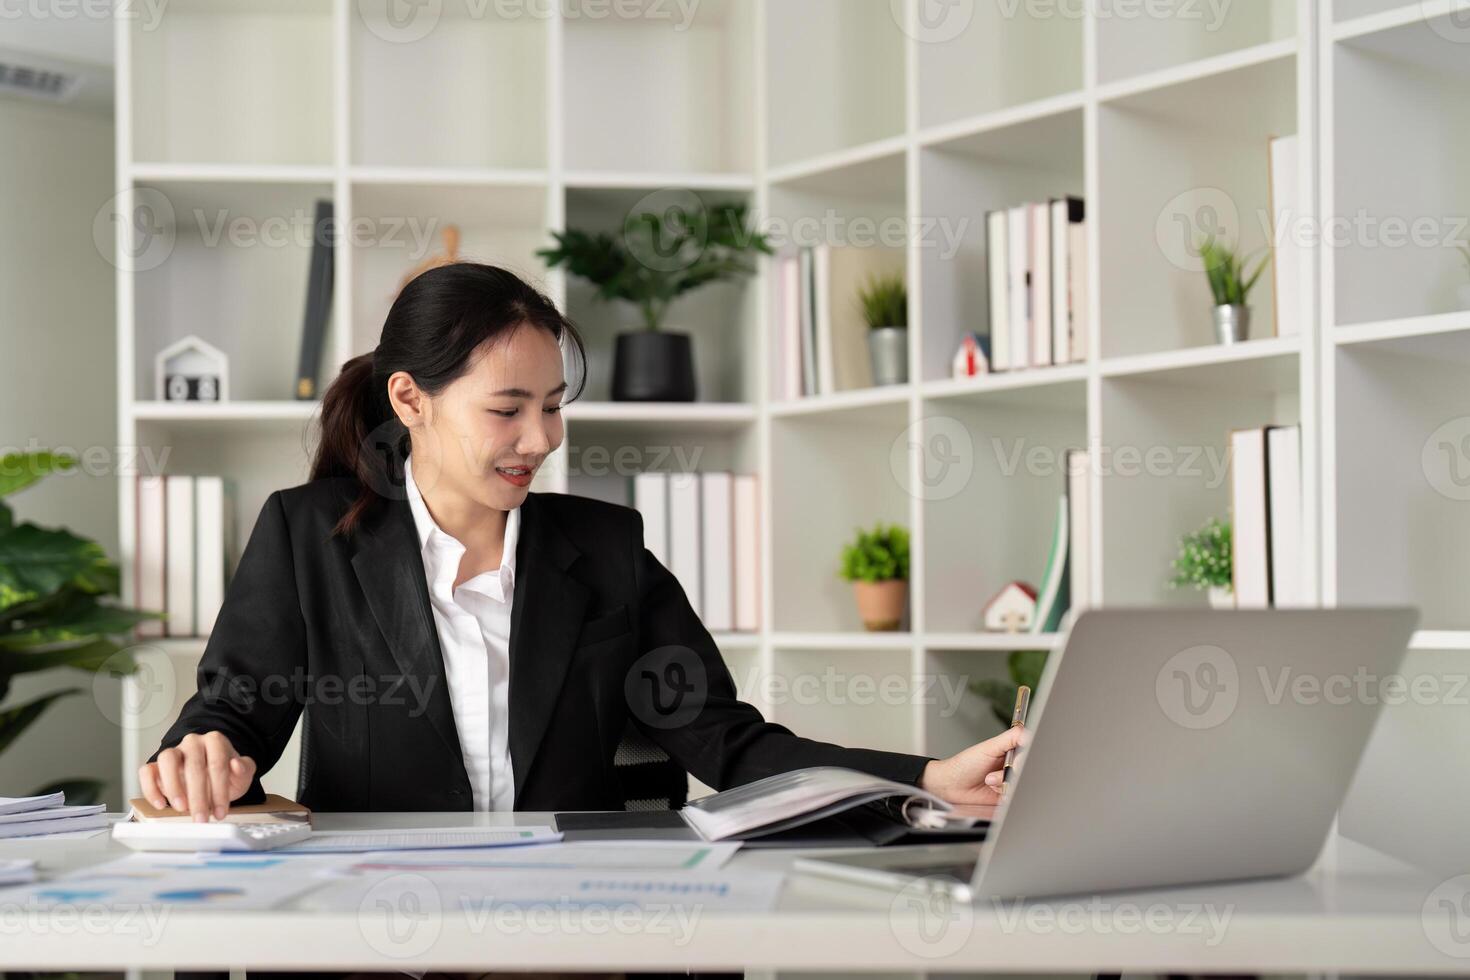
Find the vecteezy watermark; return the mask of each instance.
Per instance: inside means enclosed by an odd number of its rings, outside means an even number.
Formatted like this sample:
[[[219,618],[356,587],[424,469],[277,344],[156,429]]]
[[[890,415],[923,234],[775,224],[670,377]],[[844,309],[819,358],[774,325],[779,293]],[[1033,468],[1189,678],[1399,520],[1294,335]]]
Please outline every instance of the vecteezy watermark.
[[[174,661],[162,647],[141,643],[120,650],[108,657],[92,677],[93,699],[102,717],[125,731],[147,731],[168,722],[174,716],[179,686],[178,670]],[[119,698],[116,683],[120,679],[122,694]]]
[[[1099,895],[1085,901],[1030,901],[991,899],[1000,928],[1006,935],[1021,932],[1042,935],[1164,935],[1200,937],[1205,948],[1214,948],[1224,941],[1235,906],[1187,902],[1181,903],[1113,901]]]
[[[1470,500],[1470,416],[1462,416],[1445,421],[1426,438],[1421,451],[1421,468],[1428,482],[1435,491],[1448,499],[1460,501]]]
[[[889,915],[890,930],[903,948],[915,956],[934,959],[952,956],[964,947],[970,938],[974,925],[974,910],[970,904],[958,902],[942,887],[948,880],[929,876],[909,882],[894,897],[890,904]]]
[[[942,43],[953,40],[965,32],[974,19],[975,0],[890,0],[890,13],[897,26],[907,35],[922,43]]]
[[[1440,37],[1448,41],[1459,44],[1470,44],[1470,8],[1457,6],[1437,16],[1432,15],[1443,6],[1436,0],[1420,0],[1421,11],[1431,30]]]
[[[53,935],[69,937],[110,936],[136,937],[131,941],[144,947],[154,947],[160,942],[172,907],[165,904],[118,904],[100,901],[96,888],[83,883],[70,885],[63,878],[32,892],[25,901],[0,900],[0,936],[24,936]]]
[[[1094,442],[1085,458],[1090,469],[1103,477],[1132,478],[1142,476],[1197,481],[1208,490],[1222,486],[1229,473],[1231,456],[1229,447],[1194,445],[1110,445]],[[1048,445],[1031,442],[1023,437],[1012,441],[992,436],[990,444],[999,474],[1009,478],[1021,473],[1031,477],[1071,476],[1081,464],[1082,457]]]
[[[1239,210],[1233,198],[1224,190],[1214,187],[1189,188],[1169,200],[1157,215],[1155,227],[1156,243],[1167,260],[1177,268],[1190,272],[1200,272],[1204,270],[1201,248],[1206,241],[1217,240],[1235,242],[1239,240],[1241,221]]]
[[[710,681],[704,662],[695,650],[681,645],[666,645],[646,652],[629,667],[624,682],[625,698],[630,710],[639,721],[653,728],[664,730],[677,729],[688,725],[698,717],[710,697]]]
[[[82,475],[90,477],[160,475],[166,472],[166,466],[173,448],[169,445],[153,446],[118,445],[77,447],[65,444],[43,444],[32,435],[24,447],[0,445],[0,479],[28,476],[47,476],[53,478],[64,478]],[[35,460],[35,454],[46,452],[71,458],[75,463],[67,469],[41,471]]]
[[[167,196],[155,188],[138,187],[122,191],[107,200],[93,217],[93,240],[99,254],[110,263],[127,272],[145,272],[160,267],[172,254],[176,238],[176,218],[172,203]]]
[[[1240,696],[1240,677],[1235,660],[1225,649],[1213,645],[1197,645],[1178,652],[1168,659],[1156,675],[1156,693],[1157,701],[1167,717],[1182,727],[1190,729],[1209,729],[1224,723],[1234,712]]]
[[[767,673],[755,666],[737,676],[737,689],[746,697],[774,707],[783,706],[809,707],[820,706],[894,707],[921,706],[936,708],[931,717],[953,718],[962,706],[970,681],[969,675],[914,673],[875,673],[842,671],[828,664],[820,673],[806,671]]]
[[[555,16],[565,21],[633,20],[666,22],[672,30],[682,32],[690,29],[701,0],[453,0],[454,19],[514,21],[521,20],[547,20]],[[405,44],[422,40],[434,31],[445,15],[445,0],[357,0],[356,10],[365,28],[378,39],[388,43]]]
[[[1422,928],[1431,945],[1444,955],[1459,959],[1470,958],[1470,874],[1462,874],[1444,881],[1431,890],[1425,899],[1421,911]]]
[[[973,443],[968,428],[957,419],[947,416],[930,416],[907,426],[891,443],[889,451],[889,468],[895,480],[905,493],[922,500],[944,500],[954,497],[967,487],[973,474],[975,459]]]
[[[641,197],[625,215],[622,231],[624,246],[632,257],[651,271],[673,272],[689,268],[699,260],[708,242],[708,211],[702,198],[686,188],[662,188]]]
[[[696,473],[704,451],[704,446],[687,447],[680,445],[593,445],[589,446],[573,445],[567,448],[567,471],[569,475],[602,476],[633,476],[643,472],[662,471],[671,467],[675,475]]]
[[[170,0],[0,0],[0,22],[21,20],[38,21],[117,20],[137,22],[137,30],[151,32],[158,27]]]
[[[1030,20],[1064,19],[1081,20],[1090,14],[1097,20],[1135,21],[1144,19],[1159,20],[1202,21],[1203,31],[1212,33],[1223,27],[1234,0],[996,0],[1000,15],[1009,21],[1020,17]]]
[[[400,873],[386,877],[370,886],[359,903],[357,919],[360,934],[375,951],[386,957],[399,960],[421,956],[430,950],[437,941],[443,928],[442,905],[439,890],[424,875]]]

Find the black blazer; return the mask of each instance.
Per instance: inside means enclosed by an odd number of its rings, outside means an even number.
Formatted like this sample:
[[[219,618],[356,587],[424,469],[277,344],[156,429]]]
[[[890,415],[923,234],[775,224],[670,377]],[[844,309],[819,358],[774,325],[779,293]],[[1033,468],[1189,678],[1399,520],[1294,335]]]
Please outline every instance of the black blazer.
[[[198,669],[198,687],[159,747],[175,746],[186,734],[220,730],[265,773],[276,763],[305,706],[304,749],[312,759],[299,793],[302,804],[321,811],[470,810],[472,806],[417,538],[407,499],[388,499],[353,535],[332,537],[331,529],[356,494],[353,480],[331,477],[272,493],[263,507],[227,592]],[[509,736],[517,810],[622,809],[612,758],[630,720],[691,774],[718,790],[803,766],[839,765],[917,784],[927,757],[845,747],[799,738],[737,698],[730,673],[675,577],[644,547],[642,517],[635,509],[577,496],[531,492],[522,506],[510,633]],[[261,794],[258,778],[245,799]]]

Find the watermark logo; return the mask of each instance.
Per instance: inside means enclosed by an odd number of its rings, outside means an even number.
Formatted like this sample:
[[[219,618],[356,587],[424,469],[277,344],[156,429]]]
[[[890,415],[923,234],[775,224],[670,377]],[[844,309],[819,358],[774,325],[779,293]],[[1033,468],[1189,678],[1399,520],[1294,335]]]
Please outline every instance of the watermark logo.
[[[922,43],[942,43],[953,40],[961,35],[973,21],[975,10],[975,0],[890,0],[890,12],[895,22],[905,34]],[[910,9],[914,13],[909,17]]]
[[[1422,906],[1421,921],[1426,936],[1435,949],[1448,956],[1456,958],[1470,958],[1470,873],[1448,879],[1437,886],[1428,894]]]
[[[148,187],[137,187],[119,192],[106,201],[93,217],[93,244],[105,260],[126,272],[145,272],[158,268],[171,256],[176,240],[176,217],[172,202],[160,190]],[[125,234],[118,236],[119,226]]]
[[[896,894],[890,905],[890,930],[903,948],[915,956],[934,959],[952,956],[965,946],[973,932],[975,912],[969,904],[956,901],[948,891],[935,888],[950,880],[931,876],[912,881]]]
[[[1196,730],[1213,728],[1225,722],[1233,713],[1239,700],[1240,682],[1237,665],[1233,657],[1221,647],[1210,645],[1197,645],[1179,652],[1167,660],[1156,676],[1156,696],[1159,704],[1167,717],[1182,727]]]
[[[443,13],[443,0],[358,0],[357,7],[360,18],[369,32],[384,42],[399,44],[416,42],[426,37],[435,29]]]
[[[1212,187],[1190,188],[1177,195],[1166,204],[1157,216],[1155,229],[1156,243],[1167,260],[1177,268],[1193,273],[1204,271],[1204,262],[1199,248],[1207,240],[1237,241],[1242,226],[1238,208],[1234,200],[1222,189]]]
[[[1461,501],[1470,500],[1470,416],[1462,416],[1447,421],[1434,430],[1424,442],[1421,452],[1421,467],[1429,484],[1436,492],[1449,499]]]
[[[689,268],[699,260],[705,249],[708,237],[708,212],[702,199],[692,191],[680,188],[664,188],[645,195],[630,210],[625,218],[622,232],[624,245],[635,259],[650,270],[662,272],[673,272]]]
[[[891,443],[889,453],[890,472],[900,487],[911,496],[924,500],[944,500],[954,497],[967,487],[973,473],[975,458],[973,442],[968,429],[957,419],[946,416],[932,416],[918,421],[905,428]],[[913,475],[910,459],[917,456],[917,479]]]
[[[1437,0],[1420,0],[1421,14],[1427,22],[1431,30],[1440,37],[1453,43],[1462,44],[1470,43],[1470,8],[1458,6],[1439,16],[1433,16],[1436,9],[1442,6]]]
[[[120,650],[108,657],[92,677],[92,688],[94,700],[102,716],[121,729],[129,731],[146,731],[165,724],[174,717],[178,690],[178,677],[172,660],[164,650],[156,646],[141,644]],[[122,698],[118,697],[112,681],[122,680]]]
[[[639,657],[631,666],[625,678],[625,696],[630,709],[639,720],[648,726],[660,729],[676,729],[690,724],[702,711],[709,694],[708,676],[704,664],[695,650],[681,645],[669,645],[656,648]]]
[[[375,883],[368,889],[359,905],[358,916],[359,931],[370,946],[383,956],[402,960],[423,955],[437,942],[442,927],[441,900],[438,891],[426,877],[414,874],[395,874]]]

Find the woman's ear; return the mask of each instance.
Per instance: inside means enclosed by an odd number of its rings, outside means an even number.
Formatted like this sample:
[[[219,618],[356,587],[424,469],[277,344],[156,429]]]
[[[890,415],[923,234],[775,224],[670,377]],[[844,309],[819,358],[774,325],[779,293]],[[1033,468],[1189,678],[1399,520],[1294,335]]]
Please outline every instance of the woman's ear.
[[[407,371],[393,372],[387,382],[388,397],[392,410],[405,427],[412,428],[426,421],[427,399]]]

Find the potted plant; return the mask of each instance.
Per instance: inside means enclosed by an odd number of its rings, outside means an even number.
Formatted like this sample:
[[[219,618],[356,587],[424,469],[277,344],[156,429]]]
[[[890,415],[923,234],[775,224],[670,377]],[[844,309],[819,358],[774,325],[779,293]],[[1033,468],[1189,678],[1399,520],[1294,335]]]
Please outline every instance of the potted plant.
[[[906,286],[901,273],[871,276],[859,291],[858,300],[869,329],[869,349],[874,385],[902,384],[908,381],[907,300]]]
[[[1215,304],[1214,314],[1218,343],[1225,344],[1243,342],[1249,335],[1249,308],[1246,304],[1247,297],[1258,281],[1269,259],[1269,255],[1262,256],[1253,269],[1249,268],[1248,256],[1241,256],[1236,249],[1210,236],[1199,249]]]
[[[867,630],[874,631],[891,631],[899,629],[906,605],[909,568],[909,536],[906,529],[897,525],[885,526],[881,522],[870,531],[857,530],[855,539],[842,550],[841,577],[853,583],[859,614]]]
[[[63,666],[89,672],[131,673],[137,666],[130,652],[110,638],[130,631],[140,620],[162,618],[161,614],[139,611],[101,601],[119,593],[119,572],[99,545],[62,529],[47,529],[28,522],[18,523],[2,499],[28,487],[50,473],[73,468],[76,459],[43,451],[5,455],[0,461],[0,703],[8,696],[13,678],[21,674]],[[0,752],[9,746],[57,700],[82,692],[78,687],[56,690],[0,711]],[[38,794],[64,790],[69,803],[94,802],[103,788],[97,780],[60,780],[33,792]]]
[[[692,206],[681,196],[681,205],[629,213],[620,235],[575,229],[552,233],[558,245],[536,251],[553,268],[565,265],[569,272],[594,284],[598,300],[631,303],[641,315],[642,329],[616,335],[611,398],[621,401],[693,401],[697,397],[690,335],[661,329],[669,305],[680,296],[711,283],[747,277],[755,272],[750,253],[773,253],[765,234],[746,228],[746,204],[728,203],[709,208],[691,194]]]
[[[1234,608],[1234,597],[1232,587],[1232,544],[1231,524],[1213,518],[1195,532],[1184,536],[1181,540],[1179,554],[1173,561],[1175,575],[1170,583],[1171,587],[1191,587],[1208,593],[1210,604],[1213,608]]]
[[[1003,727],[1010,728],[1018,687],[1023,685],[1029,687],[1033,693],[1038,692],[1040,679],[1049,653],[1044,650],[1022,650],[1010,653],[1007,660],[1008,681],[989,679],[975,680],[968,685],[970,691],[987,702],[993,716]]]

